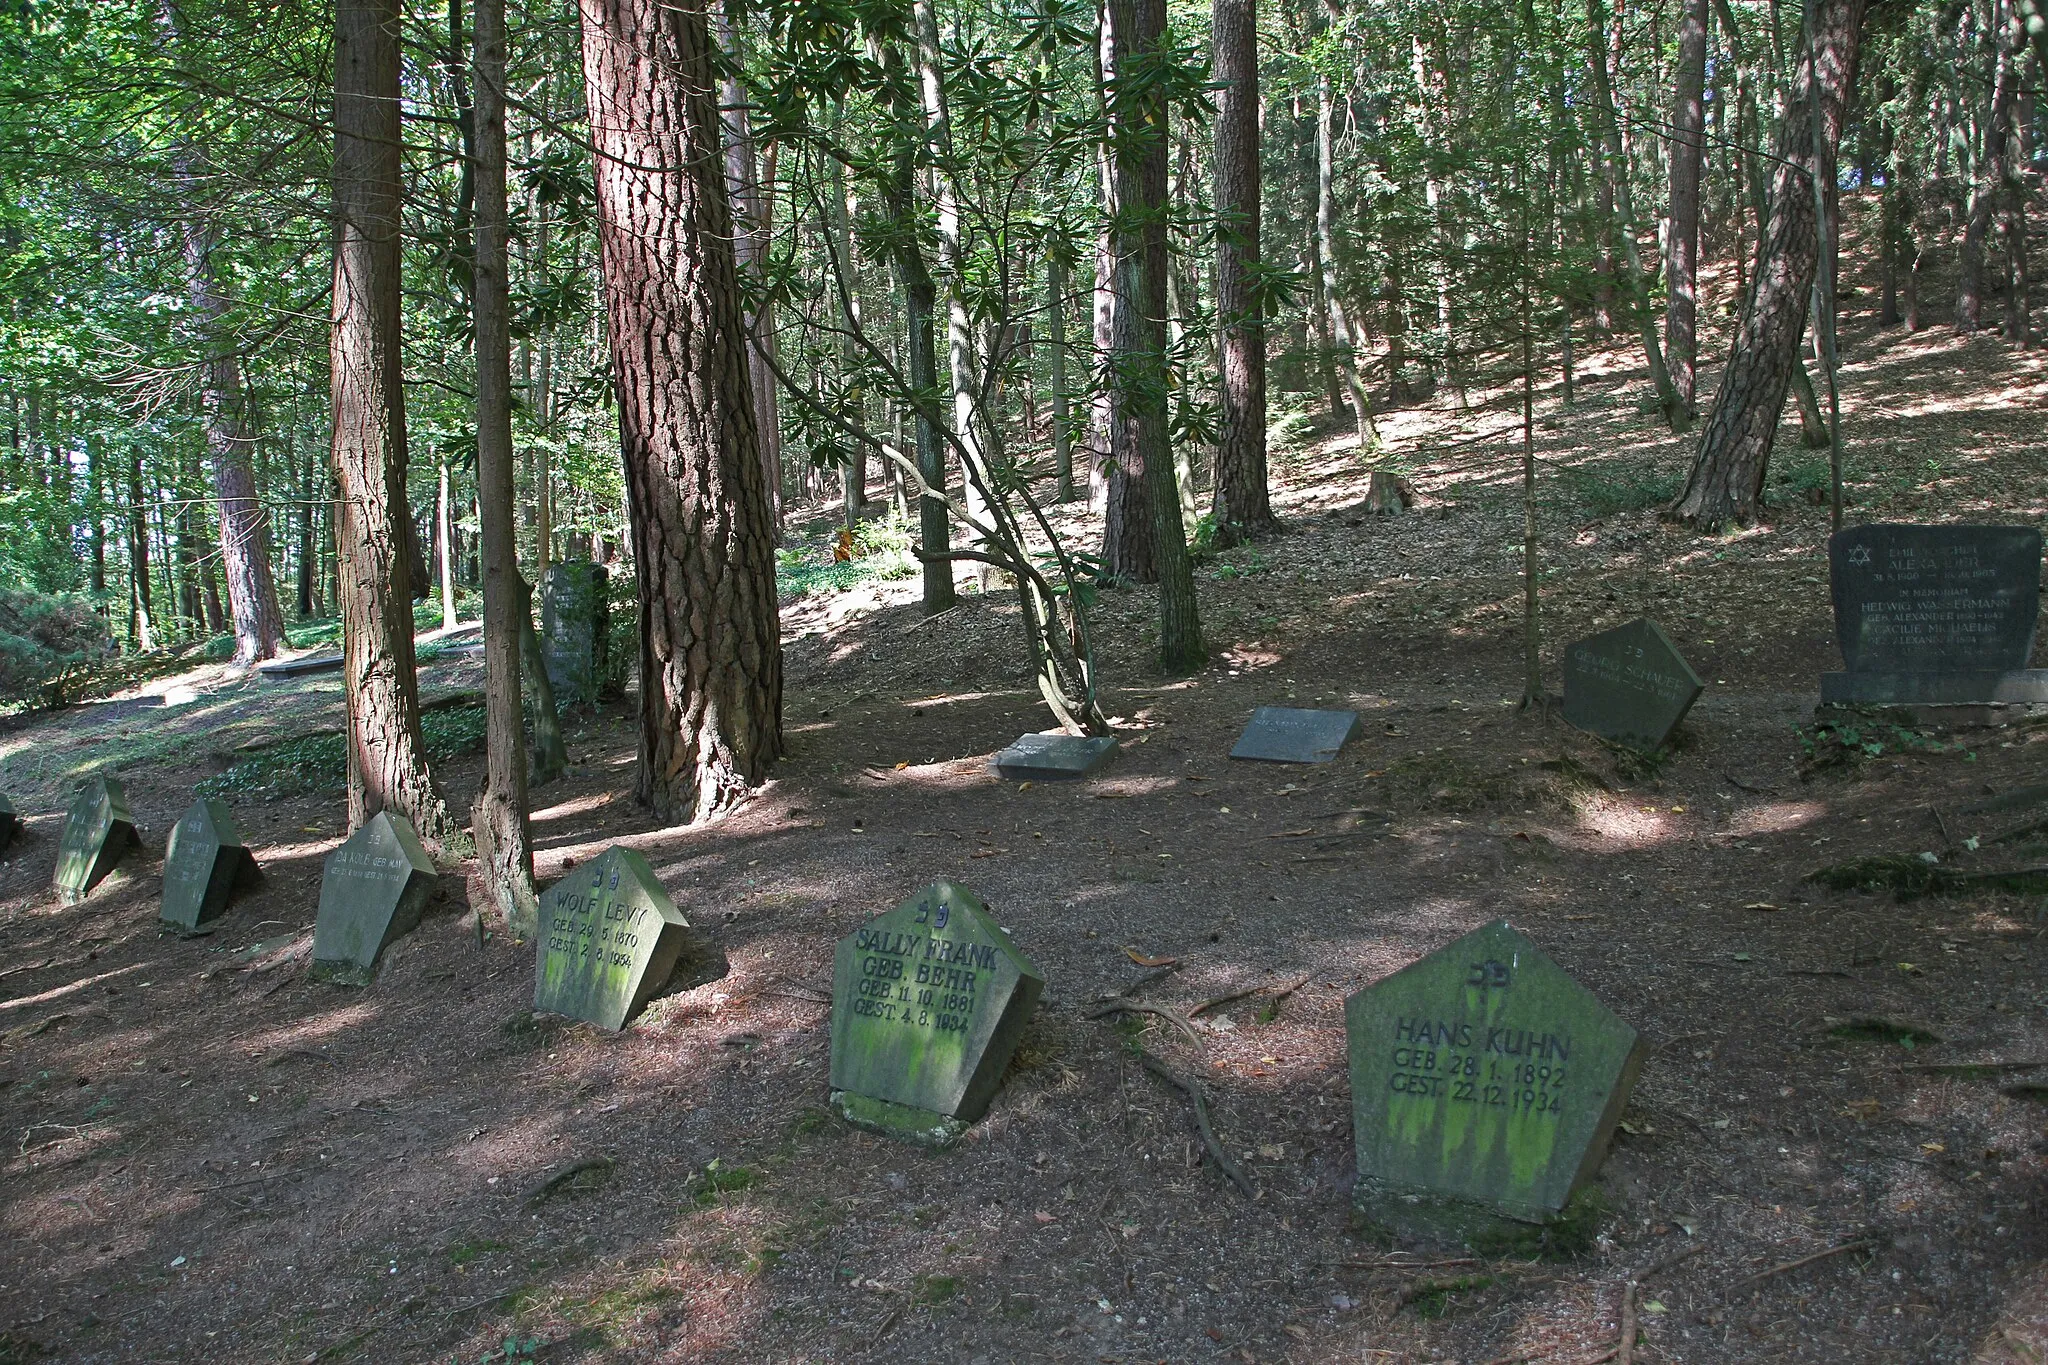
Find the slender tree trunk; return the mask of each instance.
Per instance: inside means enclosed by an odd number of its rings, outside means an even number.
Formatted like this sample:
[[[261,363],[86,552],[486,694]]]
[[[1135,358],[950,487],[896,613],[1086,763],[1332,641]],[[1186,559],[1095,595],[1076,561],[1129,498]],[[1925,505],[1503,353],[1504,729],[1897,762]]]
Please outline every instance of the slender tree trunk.
[[[314,449],[309,442],[305,450],[300,468],[299,493],[300,508],[296,582],[298,615],[303,619],[316,615],[320,554],[316,528],[317,514],[315,499],[317,461]],[[296,421],[293,427],[294,445],[297,440]]]
[[[1089,413],[1089,507],[1105,517],[1105,561],[1110,533],[1110,494],[1115,461],[1112,438],[1115,403],[1114,386],[1105,381],[1113,350],[1116,297],[1114,283],[1115,261],[1107,206],[1114,200],[1107,149],[1098,149],[1098,176],[1104,210],[1100,217],[1096,238],[1091,316],[1094,372],[1105,379],[1096,385]],[[1102,71],[1099,66],[1097,86],[1101,89]]]
[[[1212,36],[1217,107],[1215,127],[1215,210],[1218,222],[1216,275],[1217,313],[1221,339],[1220,383],[1221,417],[1214,478],[1213,513],[1218,544],[1272,534],[1280,527],[1270,505],[1266,443],[1266,346],[1264,318],[1254,273],[1260,259],[1261,208],[1260,115],[1257,39],[1257,0],[1212,0]]]
[[[760,453],[721,148],[713,54],[704,0],[580,0],[587,99],[594,142],[601,251],[642,615],[639,799],[670,822],[702,821],[730,809],[765,779],[782,750],[782,666],[774,572],[774,514]]]
[[[1378,435],[1369,395],[1359,377],[1353,333],[1343,299],[1337,257],[1337,211],[1334,187],[1334,98],[1328,73],[1317,73],[1317,186],[1316,233],[1324,302],[1328,312],[1333,366],[1351,403],[1360,454],[1365,458],[1378,444]],[[1377,498],[1380,474],[1375,470],[1373,502]],[[1375,503],[1374,510],[1401,511],[1399,506],[1381,508]]]
[[[452,505],[451,474],[447,459],[438,460],[438,482],[436,506],[439,582],[441,602],[441,629],[445,632],[454,628],[458,622],[455,579],[454,511]]]
[[[1959,332],[1974,332],[1981,329],[1986,249],[1995,209],[2004,192],[2008,135],[2011,121],[2016,69],[2014,58],[2017,43],[2007,43],[2002,22],[2005,0],[1993,0],[1993,23],[1986,39],[1995,49],[1992,65],[1992,80],[1977,170],[1971,189],[1966,223],[1958,259],[1956,327]]]
[[[131,446],[128,480],[130,570],[130,641],[138,651],[154,649],[152,615],[152,592],[148,526],[140,448]]]
[[[1669,223],[1666,245],[1667,300],[1664,341],[1674,390],[1689,420],[1696,414],[1697,325],[1696,286],[1701,220],[1701,178],[1705,150],[1703,92],[1706,72],[1708,0],[1684,0],[1680,10],[1669,148]]]
[[[728,203],[735,234],[736,266],[742,274],[759,274],[763,269],[771,233],[772,197],[762,189],[762,166],[753,135],[745,92],[736,74],[741,58],[730,14],[722,7],[715,18],[719,42],[729,67],[722,89]],[[770,504],[771,526],[781,527],[781,445],[775,381],[769,360],[777,352],[771,303],[756,314],[746,314],[745,324],[750,346],[746,354],[752,394],[757,451]],[[772,155],[767,166],[772,180]]]
[[[863,316],[859,271],[853,255],[851,224],[855,212],[842,165],[836,157],[829,161],[830,174],[828,215],[834,253],[844,285],[848,334],[841,337],[839,348],[839,377],[843,391],[850,382],[858,361],[856,342],[852,334],[863,328]],[[842,508],[846,526],[850,529],[857,525],[867,501],[867,447],[859,442],[853,442],[848,461],[841,469]]]
[[[529,723],[528,786],[545,786],[564,774],[568,761],[560,724],[560,716],[539,637],[533,623],[531,585],[515,574],[514,583],[517,595],[514,611],[523,692],[530,698]]]
[[[336,235],[330,351],[333,466],[338,480],[345,694],[350,727],[348,816],[351,830],[385,808],[409,818],[422,839],[438,846],[449,832],[445,807],[428,769],[420,727],[412,613],[411,523],[405,500],[407,449],[401,366],[400,119],[399,7],[396,0],[338,0],[336,8],[336,149],[333,163]]]
[[[1057,482],[1056,499],[1063,504],[1074,498],[1074,487],[1069,397],[1067,391],[1067,329],[1065,309],[1066,271],[1063,258],[1055,251],[1048,259],[1048,309],[1049,357],[1054,450]]]

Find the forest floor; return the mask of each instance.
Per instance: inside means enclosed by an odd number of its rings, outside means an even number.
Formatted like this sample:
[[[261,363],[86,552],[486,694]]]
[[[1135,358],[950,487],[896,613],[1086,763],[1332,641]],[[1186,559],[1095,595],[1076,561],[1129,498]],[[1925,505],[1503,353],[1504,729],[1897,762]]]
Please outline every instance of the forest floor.
[[[927,622],[908,582],[871,581],[786,602],[788,756],[751,806],[710,829],[656,829],[630,800],[636,728],[621,706],[570,723],[571,774],[533,797],[542,880],[620,841],[644,851],[685,913],[728,957],[724,978],[662,998],[618,1036],[531,1014],[532,946],[478,935],[460,876],[364,990],[312,983],[302,972],[322,861],[344,828],[334,791],[228,791],[266,876],[202,939],[158,933],[162,840],[201,782],[341,722],[337,682],[258,683],[216,667],[124,699],[23,718],[0,736],[0,776],[28,826],[0,878],[0,1361],[1519,1361],[1582,1365],[1613,1358],[1632,1280],[1641,1361],[2023,1361],[2048,1352],[2048,960],[2043,899],[1990,891],[1923,899],[1823,889],[1808,874],[1862,856],[1935,852],[1977,868],[2048,863],[2040,847],[1987,837],[2038,821],[2048,725],[1937,733],[1875,721],[1849,745],[1806,731],[1833,650],[1818,466],[1787,423],[1768,525],[1704,539],[1655,518],[1690,448],[1641,415],[1642,375],[1617,351],[1589,357],[1575,409],[1541,393],[1544,656],[1556,689],[1558,642],[1647,613],[1662,622],[1709,686],[1664,762],[1635,763],[1542,713],[1521,710],[1519,438],[1508,390],[1388,417],[1387,439],[1428,502],[1400,519],[1363,516],[1365,471],[1345,436],[1304,439],[1276,461],[1285,536],[1207,560],[1197,573],[1213,664],[1188,680],[1155,675],[1148,591],[1104,595],[1100,673],[1124,751],[1100,776],[1073,785],[998,781],[991,753],[1048,719],[1025,686],[1013,609],[995,593]],[[1653,1046],[1600,1182],[1607,1210],[1589,1247],[1558,1259],[1477,1258],[1373,1241],[1356,1230],[1342,1000],[1360,987],[1496,917],[1510,918]],[[844,1127],[826,1108],[827,1002],[833,941],[942,876],[987,899],[1050,984],[994,1109],[952,1152],[936,1156]],[[1843,381],[1853,520],[2040,520],[2048,497],[2048,362],[1989,338],[1879,330],[1851,315]],[[101,766],[124,777],[145,846],[79,906],[48,890],[68,786]],[[1365,729],[1329,766],[1235,764],[1224,756],[1254,705],[1287,702],[1359,709]],[[1082,1017],[1085,1005],[1148,974],[1133,955],[1182,964],[1140,998],[1178,1007],[1250,990],[1203,1015],[1202,1038]],[[1207,1080],[1216,1127],[1257,1190],[1245,1199],[1203,1157],[1186,1101],[1140,1068],[1137,1047]],[[456,744],[438,774],[459,811],[474,794],[480,760]],[[430,698],[476,687],[477,663],[445,658],[422,669]]]

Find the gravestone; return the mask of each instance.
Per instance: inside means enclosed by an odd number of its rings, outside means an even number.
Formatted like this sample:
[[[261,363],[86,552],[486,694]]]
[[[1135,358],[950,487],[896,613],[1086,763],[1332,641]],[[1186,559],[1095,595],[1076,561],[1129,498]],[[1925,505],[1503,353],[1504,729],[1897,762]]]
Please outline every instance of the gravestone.
[[[1660,749],[1703,691],[1704,685],[1660,627],[1653,621],[1641,619],[1573,642],[1565,652],[1563,714],[1568,724],[1610,740],[1649,753]]]
[[[2035,527],[1874,524],[1835,532],[1828,548],[1837,639],[1846,670],[1822,674],[1822,702],[1945,704],[2048,702],[2048,670],[2029,668],[2039,608],[2042,535]]]
[[[585,561],[559,563],[548,568],[542,583],[542,640],[544,661],[558,707],[595,703],[606,670],[609,629],[608,572],[603,565]]]
[[[74,902],[82,899],[112,871],[129,848],[139,842],[121,781],[111,777],[98,777],[82,785],[70,806],[60,840],[54,884],[61,898]]]
[[[1118,741],[1112,736],[1079,737],[1063,734],[1025,734],[995,756],[995,767],[1000,776],[1011,779],[1051,780],[1084,778],[1091,775],[1105,765],[1118,751]]]
[[[1356,1203],[1369,1220],[1408,1230],[1471,1236],[1503,1219],[1538,1224],[1554,1221],[1599,1168],[1647,1050],[1638,1035],[1509,924],[1497,920],[1348,997],[1345,1008],[1358,1173]]]
[[[1356,733],[1361,723],[1356,712],[1259,706],[1231,751],[1230,758],[1264,761],[1309,764],[1329,763]]]
[[[932,1147],[947,1147],[988,1110],[1044,985],[1043,975],[993,920],[984,904],[965,888],[940,880],[896,908],[876,917],[839,942],[835,950],[830,1073],[833,1103],[852,1124]]]
[[[261,664],[258,668],[259,675],[266,679],[279,681],[343,670],[345,661],[342,655],[306,656],[298,659]]]
[[[0,851],[3,851],[12,844],[21,827],[18,813],[9,797],[0,793]]]
[[[535,1010],[566,1015],[615,1031],[623,1028],[669,979],[692,932],[642,854],[629,848],[616,846],[557,881],[541,899]]]
[[[165,855],[160,920],[187,931],[199,931],[222,913],[237,886],[253,878],[257,868],[225,804],[216,800],[199,800],[182,816],[169,835]]]
[[[326,859],[316,919],[312,973],[317,978],[355,986],[369,983],[383,948],[415,928],[437,878],[437,870],[409,821],[386,810],[375,815]]]

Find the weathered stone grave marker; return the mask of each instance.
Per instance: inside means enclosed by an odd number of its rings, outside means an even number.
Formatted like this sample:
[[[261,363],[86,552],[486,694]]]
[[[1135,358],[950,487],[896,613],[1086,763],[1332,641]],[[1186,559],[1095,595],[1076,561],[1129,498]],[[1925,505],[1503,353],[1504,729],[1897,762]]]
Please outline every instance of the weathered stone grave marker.
[[[1574,641],[1565,652],[1563,715],[1571,725],[1626,746],[1653,753],[1660,749],[1703,691],[1704,685],[1660,627],[1646,618]]]
[[[138,840],[122,783],[117,779],[103,776],[82,784],[70,806],[60,840],[54,884],[61,898],[74,902],[82,899],[113,870],[123,856]]]
[[[1112,736],[1076,737],[1069,734],[1025,734],[995,756],[995,766],[999,776],[1010,779],[1053,780],[1084,778],[1091,775],[1105,765],[1118,751],[1118,741]]]
[[[1510,925],[1497,920],[1348,997],[1346,1022],[1358,1172],[1356,1202],[1367,1217],[1397,1228],[1469,1236],[1501,1218],[1536,1224],[1554,1221],[1598,1169],[1647,1052],[1638,1035]]]
[[[1822,702],[1954,704],[2048,702],[2048,670],[2029,668],[2039,611],[2042,534],[2035,527],[1874,524],[1835,532],[1828,547],[1836,632],[1846,671],[1822,674]]]
[[[541,898],[535,1010],[562,1014],[612,1030],[622,1029],[669,979],[692,933],[689,927],[642,854],[616,845],[591,862],[571,870]]]
[[[172,829],[166,845],[160,920],[189,932],[198,931],[223,912],[236,887],[254,878],[257,868],[226,805],[218,800],[197,800]]]
[[[852,1124],[928,1146],[947,1147],[988,1110],[1044,985],[1043,974],[1012,943],[974,894],[949,881],[938,881],[896,908],[876,917],[839,942],[835,950],[830,1075],[833,1103]]]
[[[596,701],[607,663],[609,627],[608,570],[598,563],[580,561],[554,564],[547,570],[542,583],[542,633],[544,660],[558,706],[584,705]]]
[[[375,815],[326,859],[316,920],[312,970],[314,977],[356,986],[370,982],[382,949],[416,927],[438,872],[409,821],[386,810]]]
[[[1231,751],[1230,758],[1276,762],[1316,764],[1331,762],[1361,726],[1357,712],[1259,706]]]
[[[0,852],[12,844],[21,827],[18,813],[10,798],[0,793]]]

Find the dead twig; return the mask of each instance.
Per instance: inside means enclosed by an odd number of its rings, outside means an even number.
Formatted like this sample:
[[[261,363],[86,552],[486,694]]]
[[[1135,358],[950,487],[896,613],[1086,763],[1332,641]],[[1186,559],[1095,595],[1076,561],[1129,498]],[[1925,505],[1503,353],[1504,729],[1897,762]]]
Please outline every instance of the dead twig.
[[[1930,804],[1927,808],[1935,823],[1944,845],[1951,849],[1955,846],[1955,842],[1941,813],[1938,808]]]
[[[870,1345],[877,1343],[885,1336],[901,1317],[904,1310],[902,1306],[898,1305],[892,1309],[884,1318],[871,1337]]]
[[[604,1183],[614,1171],[614,1163],[609,1157],[596,1157],[572,1164],[544,1181],[526,1197],[525,1206],[529,1209],[535,1209],[586,1175],[597,1176],[592,1186]]]
[[[1625,1284],[1621,1314],[1620,1335],[1613,1357],[1617,1365],[1633,1365],[1635,1344],[1637,1332],[1637,1282],[1632,1279]]]
[[[1117,1013],[1151,1014],[1166,1020],[1180,1031],[1200,1049],[1204,1046],[1202,1038],[1185,1015],[1168,1007],[1117,997],[1088,1006],[1082,1011],[1083,1017],[1094,1019]]]
[[[1776,787],[1754,785],[1724,772],[1721,776],[1731,785],[1746,792],[1763,795],[1775,795],[1777,791]]]
[[[1705,1243],[1699,1243],[1656,1262],[1636,1275],[1633,1280],[1639,1284],[1674,1268],[1678,1265],[1701,1254],[1707,1249]]]
[[[1978,1072],[2037,1069],[2048,1066],[2048,1059],[2034,1060],[1995,1060],[1975,1062],[1954,1062],[1902,1064],[1894,1069],[1905,1072],[1925,1072],[1966,1075]]]
[[[1263,983],[1203,1001],[1187,1011],[1188,1018],[1192,1019],[1212,1009],[1231,1002],[1271,990],[1277,1003],[1296,991],[1310,979],[1310,975],[1305,975],[1289,984],[1274,990],[1272,983]]]
[[[1189,1098],[1193,1106],[1198,1132],[1210,1156],[1224,1174],[1248,1200],[1255,1196],[1248,1177],[1222,1146],[1211,1125],[1206,1103],[1198,1083],[1181,1076],[1152,1054],[1140,1050],[1139,1058],[1145,1069]]]
[[[1812,1254],[1779,1264],[1736,1281],[1724,1293],[1724,1297],[1748,1286],[1835,1256],[1858,1251],[1868,1250],[1874,1247],[1874,1241],[1866,1238],[1843,1243]]]
[[[769,988],[760,993],[767,995],[784,997],[829,1006],[833,1001],[829,993],[820,993],[798,988]]]

